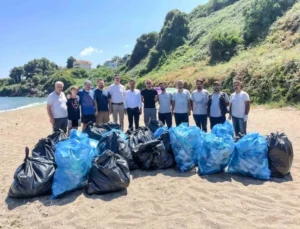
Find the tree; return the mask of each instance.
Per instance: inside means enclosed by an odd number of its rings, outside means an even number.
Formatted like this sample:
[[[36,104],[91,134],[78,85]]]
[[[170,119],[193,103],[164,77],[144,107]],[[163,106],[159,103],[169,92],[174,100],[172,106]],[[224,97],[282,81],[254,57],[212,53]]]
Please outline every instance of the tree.
[[[70,56],[67,60],[67,66],[66,67],[70,69],[71,68],[73,68],[73,64],[76,59],[74,57]]]
[[[24,65],[25,74],[26,78],[31,78],[36,74],[49,75],[53,73],[57,70],[57,65],[54,63],[45,58],[40,58],[42,59],[35,59],[31,61]]]
[[[14,67],[10,72],[9,77],[13,79],[15,83],[20,83],[23,75],[24,75],[25,71],[24,73],[24,69],[21,65],[20,67]]]

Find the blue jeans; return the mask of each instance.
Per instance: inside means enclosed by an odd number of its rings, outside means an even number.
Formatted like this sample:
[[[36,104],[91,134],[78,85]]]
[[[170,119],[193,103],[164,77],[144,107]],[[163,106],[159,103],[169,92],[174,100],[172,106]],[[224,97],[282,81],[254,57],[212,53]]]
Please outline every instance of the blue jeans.
[[[159,119],[164,125],[167,124],[168,128],[171,128],[172,124],[172,116],[171,112],[169,113],[159,113],[158,116],[159,114]]]
[[[237,136],[243,135],[247,134],[246,127],[247,129],[247,123],[246,121],[245,123],[243,118],[239,118],[232,116],[232,120],[234,128],[235,134]]]
[[[176,126],[178,126],[182,123],[187,123],[189,122],[188,113],[174,113],[175,118]]]
[[[195,114],[193,115],[194,119],[194,120],[197,126],[202,130],[206,132],[207,132],[207,115],[199,115]]]

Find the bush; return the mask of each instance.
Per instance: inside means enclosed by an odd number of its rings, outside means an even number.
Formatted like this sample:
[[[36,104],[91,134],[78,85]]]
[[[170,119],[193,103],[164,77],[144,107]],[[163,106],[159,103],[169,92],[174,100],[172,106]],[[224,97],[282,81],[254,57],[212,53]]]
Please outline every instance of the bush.
[[[64,76],[61,72],[57,72],[48,79],[44,86],[44,90],[47,90],[48,93],[53,92],[55,88],[55,82],[60,81],[62,81],[64,84],[64,89],[66,90],[71,86],[75,84],[76,82],[75,80],[68,76]]]
[[[37,86],[40,82],[41,78],[42,77],[38,75],[34,75],[32,78],[32,82]]]
[[[81,79],[88,78],[88,75],[86,70],[84,69],[74,69],[71,73],[71,77],[74,78]]]
[[[147,72],[151,71],[154,67],[155,68],[158,63],[159,59],[161,55],[161,52],[155,49],[153,49],[150,51],[149,58],[147,65]]]

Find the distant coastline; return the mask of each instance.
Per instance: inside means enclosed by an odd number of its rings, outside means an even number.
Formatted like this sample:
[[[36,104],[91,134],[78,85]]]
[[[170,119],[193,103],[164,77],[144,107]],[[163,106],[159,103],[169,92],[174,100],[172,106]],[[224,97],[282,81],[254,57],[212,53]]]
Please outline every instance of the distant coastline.
[[[13,111],[16,110],[24,109],[41,105],[46,103],[46,98],[40,98],[34,97],[36,98],[26,97],[0,97],[0,113]]]

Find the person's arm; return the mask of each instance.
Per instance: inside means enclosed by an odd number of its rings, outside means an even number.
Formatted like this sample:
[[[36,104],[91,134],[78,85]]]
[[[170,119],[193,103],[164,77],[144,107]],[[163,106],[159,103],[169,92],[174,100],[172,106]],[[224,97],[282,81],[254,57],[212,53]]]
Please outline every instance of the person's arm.
[[[138,98],[139,104],[138,105],[139,109],[139,113],[142,114],[142,100],[141,93],[138,94]]]
[[[226,92],[225,95],[225,105],[228,106],[229,106],[229,98]]]
[[[98,107],[97,102],[98,101],[94,100],[95,114],[96,117],[98,114]]]
[[[53,106],[51,104],[47,104],[47,111],[50,121],[51,124],[54,125],[54,118],[53,117],[51,107]]]
[[[191,108],[192,106],[190,100],[191,102],[191,95],[189,91],[188,91],[187,95],[188,105],[188,114],[190,117],[191,113]]]
[[[174,100],[171,100],[171,110],[172,114],[174,114],[175,102]]]
[[[232,118],[232,101],[231,103],[232,96],[230,96],[229,105],[229,115],[228,119],[231,120]]]

